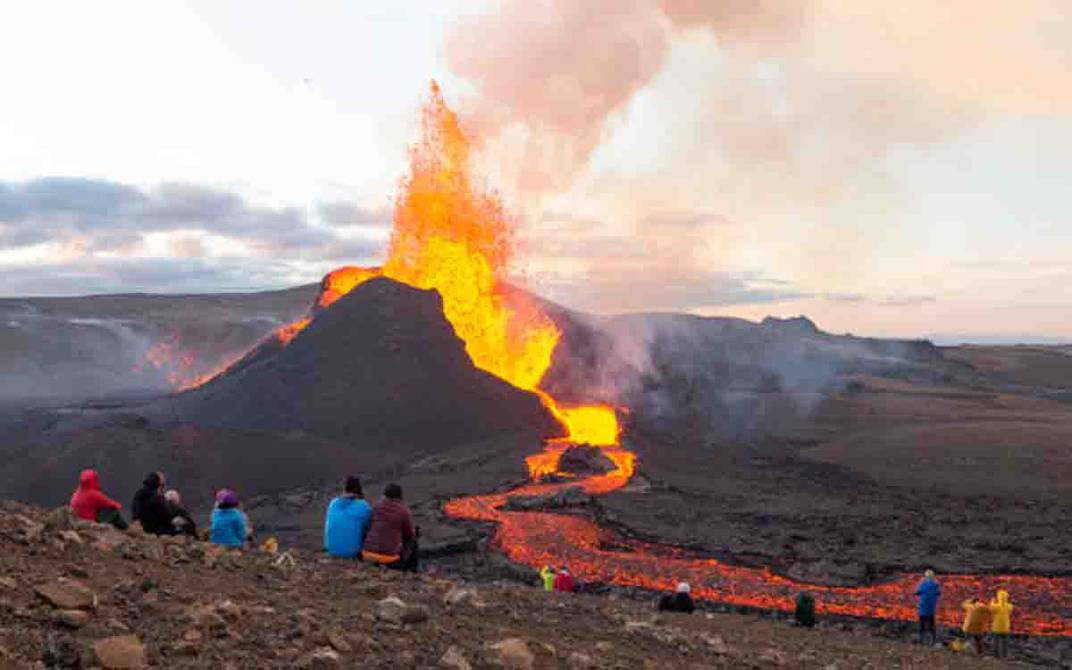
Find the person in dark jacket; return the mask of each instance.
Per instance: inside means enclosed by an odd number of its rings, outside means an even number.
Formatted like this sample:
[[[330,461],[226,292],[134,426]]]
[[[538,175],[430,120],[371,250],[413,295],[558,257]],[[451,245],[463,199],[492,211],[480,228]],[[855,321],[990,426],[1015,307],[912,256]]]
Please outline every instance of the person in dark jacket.
[[[363,559],[395,569],[406,571],[416,571],[418,566],[417,530],[414,526],[410,510],[402,501],[402,488],[396,483],[390,483],[385,487],[383,499],[373,508],[372,517],[361,555]]]
[[[96,470],[88,469],[81,473],[78,487],[70,499],[70,510],[79,518],[84,520],[110,524],[121,530],[125,530],[128,526],[121,513],[121,504],[104,494],[101,488],[99,475]]]
[[[131,507],[131,513],[132,519],[140,522],[144,531],[151,534],[162,535],[171,535],[175,533],[167,503],[163,495],[165,480],[163,473],[159,472],[151,472],[145,479],[141,488],[135,493]]]
[[[694,602],[690,594],[691,589],[688,583],[680,582],[677,586],[674,594],[664,594],[660,599],[658,605],[658,610],[663,611],[685,613],[693,613],[695,609]]]
[[[936,612],[941,592],[940,586],[933,570],[927,569],[924,574],[924,578],[920,582],[915,593],[918,597],[919,638],[920,644],[933,645],[937,643],[937,635],[935,621]]]
[[[809,628],[813,627],[816,622],[816,604],[814,596],[809,591],[802,591],[797,597],[795,602],[794,619],[798,625]]]
[[[372,508],[364,499],[362,485],[357,477],[352,476],[347,478],[342,495],[334,498],[329,504],[325,520],[324,537],[324,548],[329,555],[342,558],[354,558],[360,555],[371,522]]]
[[[182,504],[180,495],[178,491],[174,489],[170,489],[165,492],[164,496],[174,533],[180,535],[184,534],[193,537],[198,537],[196,524],[189,512]]]

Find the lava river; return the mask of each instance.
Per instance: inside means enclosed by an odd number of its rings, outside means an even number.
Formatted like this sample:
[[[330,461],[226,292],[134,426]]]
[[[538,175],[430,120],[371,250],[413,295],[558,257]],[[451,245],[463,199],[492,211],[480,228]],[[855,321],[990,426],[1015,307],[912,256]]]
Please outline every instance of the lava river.
[[[499,524],[494,541],[511,561],[536,568],[546,565],[566,565],[584,581],[635,587],[657,591],[672,591],[678,581],[689,581],[694,598],[771,610],[792,611],[796,594],[805,589],[815,594],[819,613],[908,621],[916,619],[914,591],[920,576],[906,573],[888,582],[855,588],[822,586],[793,581],[765,569],[734,566],[673,547],[626,539],[579,515],[502,510],[509,497],[547,494],[568,486],[579,486],[592,495],[604,494],[627,485],[635,466],[633,454],[620,447],[603,449],[618,468],[607,474],[567,483],[533,483],[505,492],[452,499],[445,506],[446,513],[454,518]],[[971,597],[992,597],[998,588],[1009,590],[1015,602],[1014,632],[1050,636],[1072,636],[1072,578],[1010,575],[941,575],[942,595],[938,620],[953,627],[961,623],[960,603]]]

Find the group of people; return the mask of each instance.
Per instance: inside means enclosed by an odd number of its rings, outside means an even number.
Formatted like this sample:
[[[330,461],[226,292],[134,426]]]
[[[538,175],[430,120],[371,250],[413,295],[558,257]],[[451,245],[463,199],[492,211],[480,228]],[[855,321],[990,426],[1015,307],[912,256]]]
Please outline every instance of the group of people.
[[[353,476],[346,478],[343,492],[328,504],[324,528],[324,550],[334,557],[358,559],[400,570],[416,570],[418,566],[418,528],[414,525],[411,511],[402,501],[402,488],[394,482],[385,486],[383,499],[373,507],[365,500],[360,480]],[[206,539],[214,544],[232,548],[242,548],[254,540],[254,529],[237,493],[229,488],[217,491],[209,530],[201,535],[192,516],[183,505],[178,490],[166,488],[166,477],[162,472],[156,471],[148,474],[133,497],[130,509],[131,521],[137,521],[146,533],[158,535],[186,535]],[[128,526],[121,504],[104,493],[98,471],[87,469],[81,473],[78,486],[70,499],[70,509],[75,516],[85,520],[110,524],[124,531]]]
[[[351,476],[345,480],[343,492],[331,500],[327,508],[324,526],[324,550],[331,556],[365,561],[404,571],[417,571],[419,529],[414,524],[411,511],[402,500],[402,487],[396,483],[387,483],[381,500],[373,506],[366,502],[359,477]],[[150,472],[132,498],[131,519],[140,523],[145,532],[158,535],[185,535],[200,537],[195,521],[183,505],[178,490],[167,488],[164,473]],[[995,656],[1007,656],[1013,606],[1007,591],[999,590],[994,599],[988,602],[977,598],[963,602],[964,619],[962,631],[978,653],[983,654],[987,633],[992,636]],[[223,489],[217,492],[207,539],[217,545],[240,548],[253,540],[253,528],[236,491]],[[70,509],[78,518],[112,525],[123,530],[129,526],[122,513],[122,505],[102,492],[99,473],[88,468],[81,473],[78,486],[70,500]],[[941,588],[933,570],[927,570],[917,588],[920,644],[938,644],[936,618]],[[548,592],[574,592],[578,586],[568,568],[546,565],[539,573],[543,588]],[[695,610],[688,583],[680,582],[673,594],[662,595],[657,605],[660,611],[691,613]],[[796,602],[795,617],[800,625],[811,626],[815,624],[815,599],[810,593],[801,593]]]
[[[554,566],[546,565],[540,570],[539,574],[543,588],[547,592],[571,593],[577,589],[577,585],[573,576],[567,567],[564,566],[557,570]]]
[[[418,567],[418,543],[419,529],[414,525],[411,511],[402,500],[403,494],[401,485],[389,482],[384,489],[383,498],[373,507],[365,500],[360,479],[351,475],[345,481],[343,493],[330,501],[327,510],[324,528],[324,549],[329,555],[340,558],[356,559],[403,571],[415,571]]]
[[[1002,658],[1007,657],[1013,607],[1007,590],[998,590],[995,598],[988,602],[976,597],[963,602],[964,619],[961,629],[965,636],[979,654],[984,653],[987,633],[992,637],[995,655]],[[918,597],[919,639],[922,644],[938,644],[935,620],[941,589],[933,570],[927,570],[916,591]]]
[[[182,504],[179,492],[174,489],[166,489],[166,477],[160,472],[153,472],[147,475],[140,488],[135,492],[131,505],[131,520],[139,522],[147,533],[162,535],[198,535],[196,524],[188,511]],[[128,523],[122,513],[122,505],[103,492],[98,472],[88,468],[81,473],[78,486],[70,499],[70,509],[75,516],[85,520],[111,524],[121,530],[127,529]]]

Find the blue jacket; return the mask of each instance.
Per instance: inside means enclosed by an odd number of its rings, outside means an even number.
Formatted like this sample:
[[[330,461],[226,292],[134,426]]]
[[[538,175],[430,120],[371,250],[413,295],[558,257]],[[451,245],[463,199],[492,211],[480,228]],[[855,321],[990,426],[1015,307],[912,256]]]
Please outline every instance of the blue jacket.
[[[247,533],[247,528],[244,515],[237,508],[217,509],[213,511],[211,521],[211,533],[210,540],[214,544],[232,547],[242,547],[245,541]]]
[[[940,587],[937,581],[929,577],[923,579],[919,584],[915,594],[919,596],[918,612],[919,616],[934,616],[940,595]]]
[[[324,547],[329,554],[336,557],[349,558],[356,557],[361,551],[371,521],[372,507],[363,499],[341,496],[333,499],[328,507],[324,531]]]

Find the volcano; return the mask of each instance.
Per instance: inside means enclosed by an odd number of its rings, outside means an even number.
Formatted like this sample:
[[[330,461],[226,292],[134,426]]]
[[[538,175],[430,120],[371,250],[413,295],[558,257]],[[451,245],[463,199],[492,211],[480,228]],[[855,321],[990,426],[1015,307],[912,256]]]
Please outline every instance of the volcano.
[[[393,457],[411,457],[439,444],[450,446],[507,434],[522,434],[540,437],[555,435],[558,428],[537,397],[473,366],[463,344],[444,317],[441,297],[435,291],[417,289],[386,278],[373,278],[346,295],[304,329],[285,347],[261,355],[164,405],[172,418],[192,421],[200,425],[252,430],[300,431],[353,445],[353,449]]]

